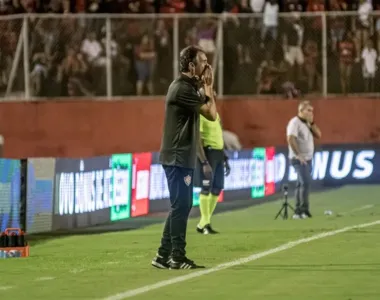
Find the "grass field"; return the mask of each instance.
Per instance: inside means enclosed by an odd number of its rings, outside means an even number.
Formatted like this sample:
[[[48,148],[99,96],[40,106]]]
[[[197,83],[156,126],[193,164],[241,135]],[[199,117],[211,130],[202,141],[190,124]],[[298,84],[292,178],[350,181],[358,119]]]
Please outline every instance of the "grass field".
[[[300,244],[246,263],[241,264],[207,274],[196,273],[193,278],[187,278],[183,281],[151,291],[147,289],[132,298],[162,300],[172,296],[182,300],[189,299],[260,299],[303,300],[308,299],[349,300],[380,300],[379,278],[380,274],[380,224],[363,228],[350,230]],[[162,224],[138,230],[85,236],[73,236],[50,240],[31,247],[31,258],[0,260],[0,299],[5,300],[106,299],[110,296],[189,274],[195,271],[175,271],[154,269],[149,265],[158,245],[162,228]],[[273,220],[281,202],[272,202],[242,210],[220,214],[214,217],[214,227],[223,233],[213,236],[205,236],[195,233],[196,220],[191,220],[188,229],[188,257],[211,268],[223,263],[232,261],[275,248],[284,244],[321,233],[351,226],[380,220],[380,187],[360,185],[312,195],[312,210],[314,218],[306,220]],[[323,215],[326,209],[335,212],[332,216]],[[124,299],[122,297],[112,297],[108,300]]]

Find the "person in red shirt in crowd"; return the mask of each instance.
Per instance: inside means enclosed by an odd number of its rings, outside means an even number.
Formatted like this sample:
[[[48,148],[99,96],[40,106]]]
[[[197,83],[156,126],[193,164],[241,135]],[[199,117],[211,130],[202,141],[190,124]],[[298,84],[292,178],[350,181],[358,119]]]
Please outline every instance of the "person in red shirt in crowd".
[[[307,78],[308,88],[308,92],[312,92],[316,90],[316,86],[320,92],[321,81],[321,77],[318,68],[318,64],[320,56],[319,53],[318,45],[316,41],[312,39],[308,39],[305,43],[304,50],[304,60],[305,58],[304,65],[305,71]]]
[[[349,91],[351,81],[352,69],[356,54],[355,49],[355,45],[352,33],[349,30],[343,40],[339,44],[339,61],[340,77],[341,87],[343,94],[347,94]]]
[[[350,20],[347,16],[329,15],[328,18],[328,23],[330,27],[331,41],[331,49],[334,54],[337,50],[337,46],[339,42],[341,42],[344,36],[346,29],[349,29],[348,24]],[[343,0],[330,0],[330,11],[335,11],[342,12],[347,11],[348,7],[346,2]]]
[[[310,21],[310,26],[312,30],[311,35],[312,36],[319,41],[321,40],[322,32],[322,17],[320,16],[310,16],[305,19]],[[310,12],[324,12],[325,10],[325,5],[324,0],[309,0],[308,2],[307,11]]]
[[[149,94],[152,95],[153,93],[152,75],[155,62],[156,56],[153,39],[149,35],[145,34],[141,39],[140,44],[135,47],[135,64],[137,76],[136,91],[138,96],[142,96],[144,84],[146,83]]]
[[[165,4],[160,6],[160,13],[185,13],[186,4],[184,0],[167,0]]]

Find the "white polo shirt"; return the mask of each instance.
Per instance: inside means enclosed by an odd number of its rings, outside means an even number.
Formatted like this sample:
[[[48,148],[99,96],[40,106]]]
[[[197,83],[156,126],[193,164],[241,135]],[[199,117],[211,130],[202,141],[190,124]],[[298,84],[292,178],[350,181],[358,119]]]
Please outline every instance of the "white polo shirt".
[[[314,138],[312,133],[310,129],[305,122],[302,121],[296,116],[289,121],[287,128],[287,136],[291,135],[296,137],[296,141],[298,145],[299,150],[302,157],[307,160],[312,160],[314,152]],[[289,154],[289,158],[291,159],[297,156],[288,144]]]

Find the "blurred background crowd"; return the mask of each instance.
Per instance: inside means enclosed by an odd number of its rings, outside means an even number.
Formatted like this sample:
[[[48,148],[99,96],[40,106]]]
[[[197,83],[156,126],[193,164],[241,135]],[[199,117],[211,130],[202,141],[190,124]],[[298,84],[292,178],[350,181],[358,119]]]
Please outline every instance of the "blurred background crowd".
[[[28,18],[28,40],[29,78],[32,95],[38,97],[73,96],[103,96],[107,94],[107,67],[112,68],[112,96],[143,95],[163,95],[174,75],[174,55],[173,51],[175,19],[173,13],[204,14],[204,16],[178,16],[178,49],[191,44],[197,44],[207,52],[210,62],[217,63],[219,53],[223,53],[223,93],[231,95],[258,94],[281,94],[287,97],[295,97],[301,93],[321,93],[325,67],[328,93],[351,93],[380,92],[380,86],[374,84],[379,78],[377,67],[380,61],[380,14],[376,15],[376,9],[380,8],[380,0],[169,0],[0,0],[0,90],[5,93],[13,70],[14,80],[12,90],[23,90],[25,80],[22,75],[25,67],[22,56],[20,62],[13,68],[24,21],[16,15],[22,13],[43,13]],[[107,66],[107,26],[111,33],[108,50],[113,61]],[[102,13],[126,15],[114,15],[107,24],[106,18],[101,18]],[[164,13],[169,15],[161,16],[154,13]],[[79,17],[75,13],[87,13]],[[220,14],[210,16],[205,13]],[[223,44],[223,52],[219,49]],[[324,16],[320,12],[327,12]]]

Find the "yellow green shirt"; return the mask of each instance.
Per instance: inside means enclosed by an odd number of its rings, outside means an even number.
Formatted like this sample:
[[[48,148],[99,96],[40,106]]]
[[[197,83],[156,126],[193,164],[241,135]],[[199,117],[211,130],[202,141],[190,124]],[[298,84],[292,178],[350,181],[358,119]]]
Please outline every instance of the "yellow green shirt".
[[[218,113],[217,115],[217,119],[214,121],[210,121],[201,115],[200,118],[200,133],[203,144],[204,147],[208,146],[212,148],[213,149],[220,150],[224,148],[223,134],[220,117]]]

